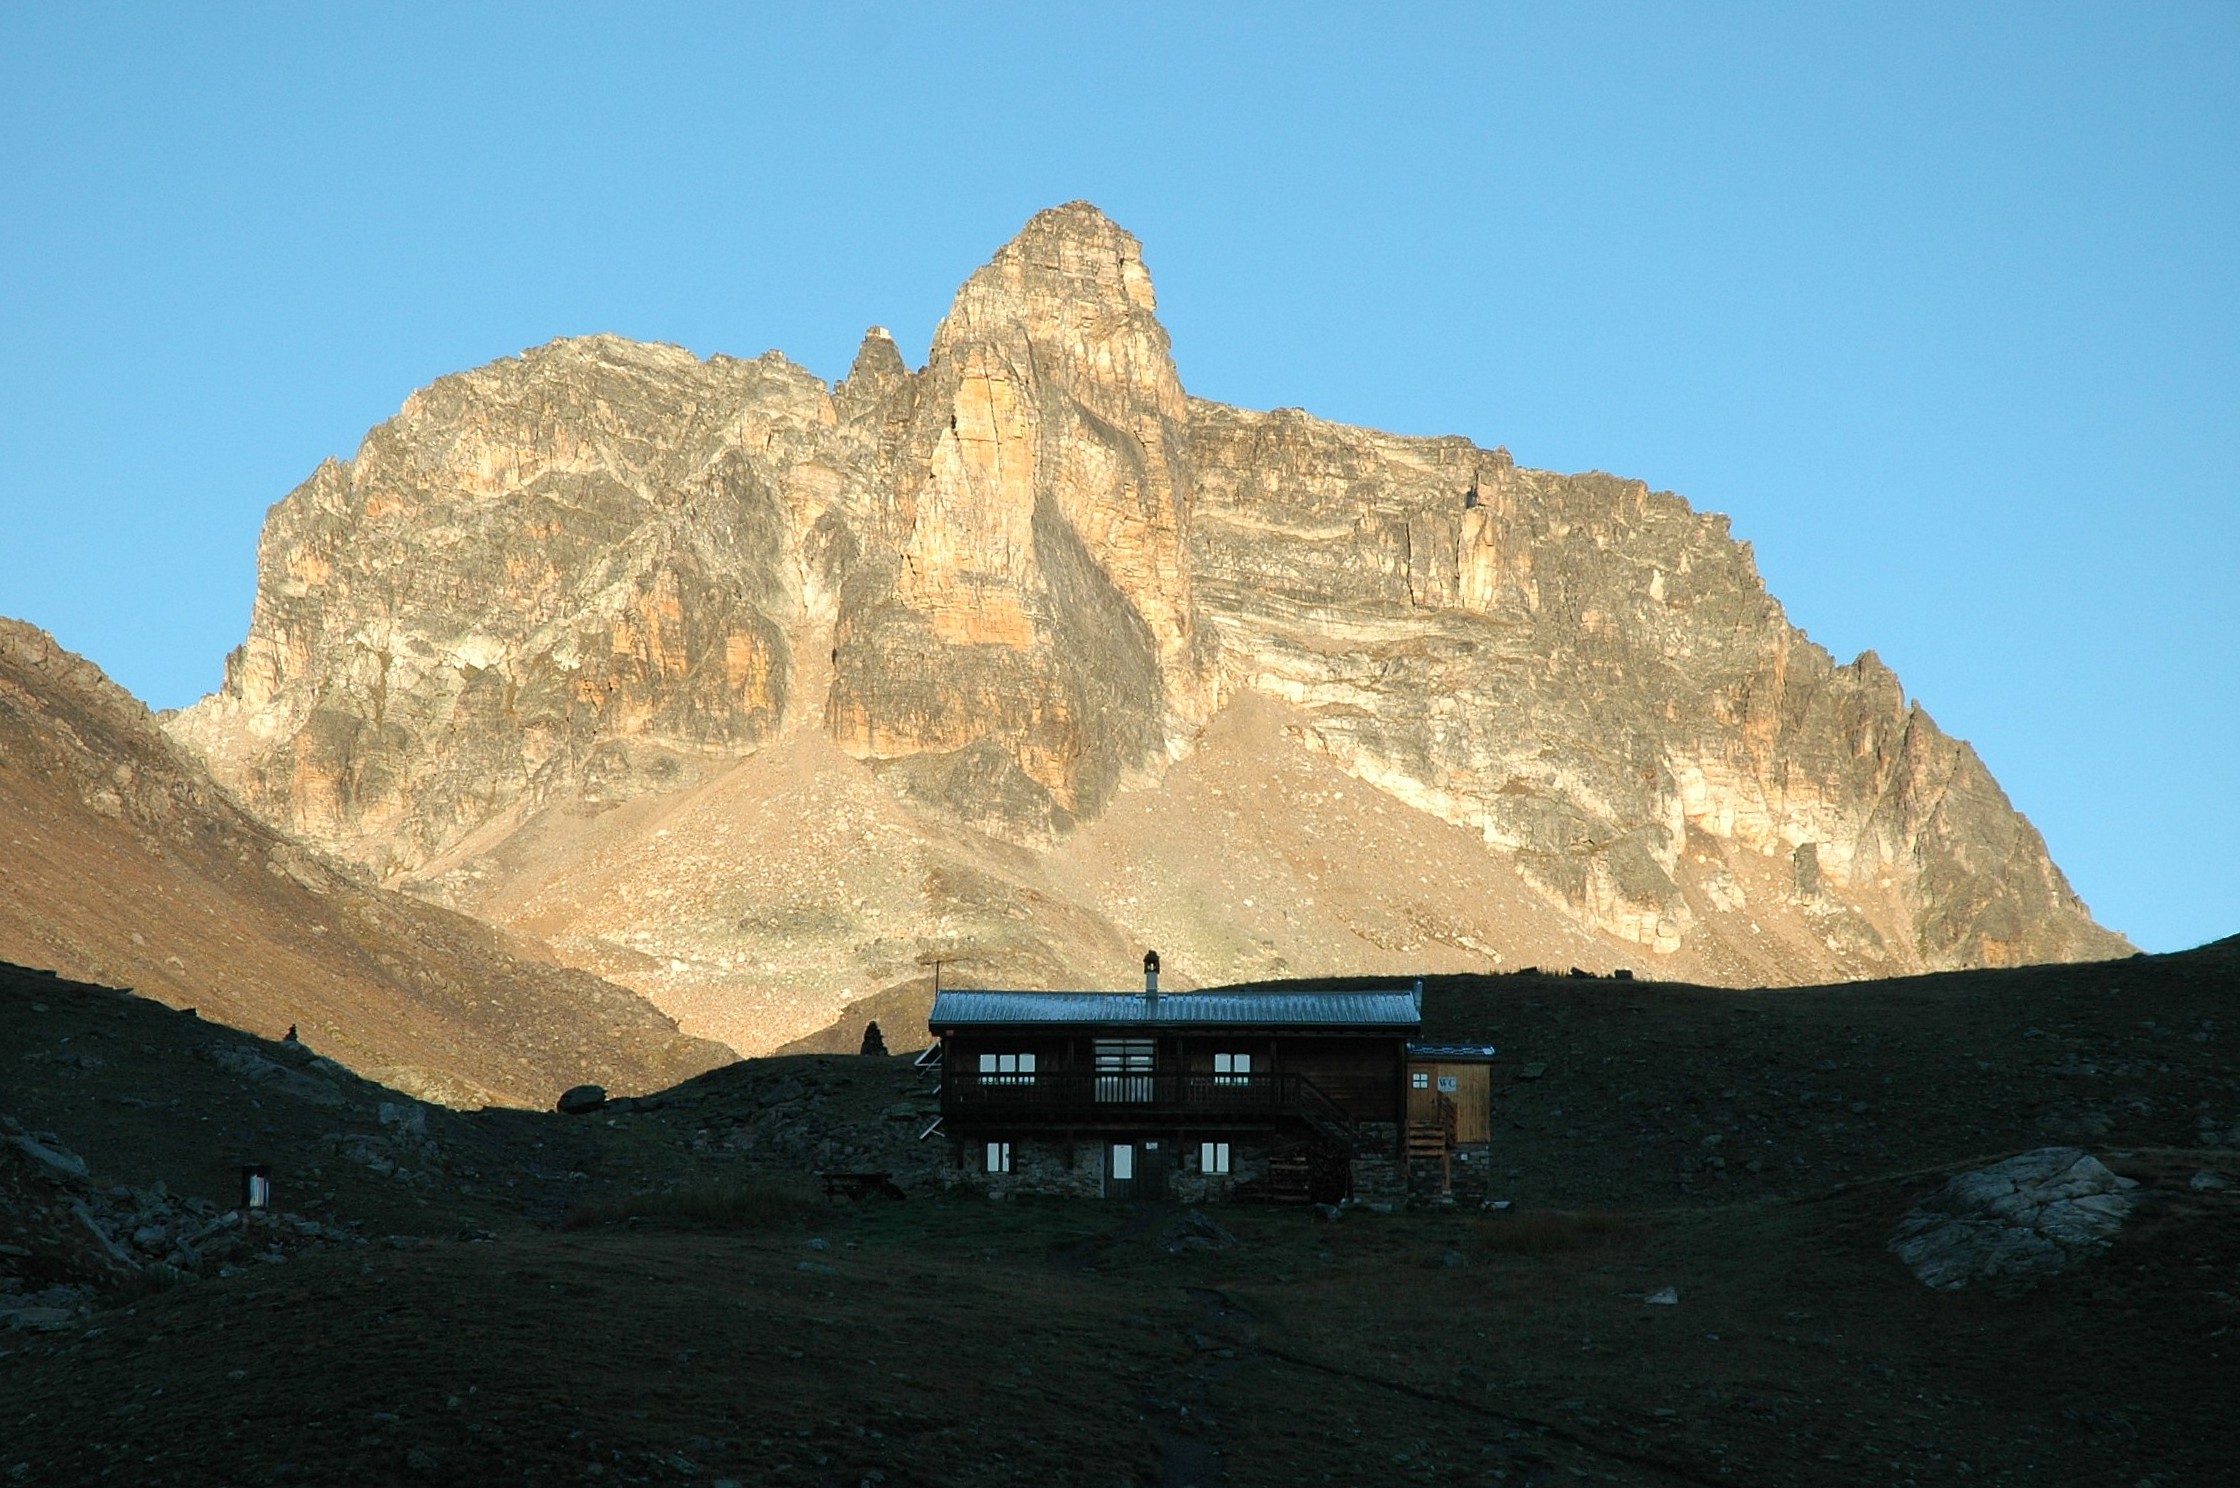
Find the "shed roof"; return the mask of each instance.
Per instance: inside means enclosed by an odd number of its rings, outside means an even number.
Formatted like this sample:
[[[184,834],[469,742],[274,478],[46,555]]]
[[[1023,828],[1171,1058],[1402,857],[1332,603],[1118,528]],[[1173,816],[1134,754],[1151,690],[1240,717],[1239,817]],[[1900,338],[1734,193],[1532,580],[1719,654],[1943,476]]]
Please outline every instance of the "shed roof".
[[[934,1029],[1050,1024],[1174,1028],[1211,1026],[1313,1028],[1372,1028],[1399,1031],[1419,1028],[1422,1014],[1415,993],[1408,991],[1263,992],[1200,992],[1167,994],[965,990],[939,992],[927,1023]]]
[[[1410,1059],[1437,1062],[1490,1062],[1497,1053],[1495,1046],[1487,1045],[1410,1042],[1406,1052]]]

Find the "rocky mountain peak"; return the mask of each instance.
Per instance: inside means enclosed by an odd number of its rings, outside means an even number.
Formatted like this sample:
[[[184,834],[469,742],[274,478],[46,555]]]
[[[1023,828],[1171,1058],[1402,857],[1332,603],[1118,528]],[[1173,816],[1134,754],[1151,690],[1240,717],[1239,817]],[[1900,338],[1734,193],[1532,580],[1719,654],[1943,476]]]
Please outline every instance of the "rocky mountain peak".
[[[1045,374],[1074,393],[1126,412],[1126,398],[1146,400],[1170,419],[1186,417],[1167,333],[1156,317],[1156,297],[1139,242],[1091,204],[1077,201],[1039,214],[964,284],[934,339],[929,365],[970,359],[975,348],[1056,358]]]
[[[775,353],[748,362],[598,337],[562,342],[440,381],[274,508],[263,537],[252,631],[222,690],[170,724],[255,811],[354,860],[540,934],[745,1048],[775,1025],[723,1023],[743,997],[768,1010],[805,970],[855,995],[904,984],[967,941],[985,977],[1050,981],[1131,941],[1178,947],[1208,980],[1327,968],[1656,963],[1665,975],[1762,983],[2117,953],[1968,746],[1943,735],[1872,652],[1842,666],[1788,623],[1724,519],[1635,480],[1535,471],[1462,438],[1418,439],[1187,398],[1137,240],[1085,202],[1042,212],[961,287],[917,373],[876,328],[835,390]],[[1251,793],[1272,834],[1216,881],[1159,835],[1112,825],[1174,792],[1173,769],[1206,748],[1320,763],[1359,791],[1299,764],[1296,795]],[[771,815],[756,850],[791,868],[735,861],[720,812],[706,817],[690,882],[662,876],[683,835],[644,851],[645,878],[578,877],[571,853],[638,862],[630,831],[752,777]],[[822,780],[871,839],[980,844],[896,878],[808,861],[802,824],[775,823]],[[1192,804],[1193,831],[1247,841],[1235,778]],[[1365,878],[1316,833],[1383,831]]]
[[[876,404],[907,382],[911,374],[890,332],[883,326],[873,326],[867,330],[849,372],[835,388],[835,400],[845,414]]]
[[[1069,302],[1088,305],[1125,303],[1131,310],[1152,314],[1157,302],[1139,241],[1090,202],[1078,200],[1039,212],[967,283],[966,292],[997,282],[1028,292],[1053,294]]]

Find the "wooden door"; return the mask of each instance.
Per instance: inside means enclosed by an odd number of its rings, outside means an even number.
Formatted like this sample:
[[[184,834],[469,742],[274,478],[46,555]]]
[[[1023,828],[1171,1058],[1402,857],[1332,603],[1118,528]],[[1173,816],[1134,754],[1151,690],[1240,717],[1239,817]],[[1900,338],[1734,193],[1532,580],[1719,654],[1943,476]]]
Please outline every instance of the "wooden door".
[[[1139,1154],[1137,1145],[1131,1142],[1115,1142],[1108,1144],[1105,1193],[1108,1198],[1132,1199],[1136,1196],[1136,1171]]]
[[[1177,1161],[1175,1144],[1171,1140],[1142,1142],[1138,1147],[1136,1157],[1135,1197],[1156,1200],[1166,1198],[1168,1191],[1168,1176]]]
[[[1435,1066],[1427,1064],[1411,1064],[1408,1069],[1407,1120],[1411,1123],[1437,1122],[1439,1116]]]

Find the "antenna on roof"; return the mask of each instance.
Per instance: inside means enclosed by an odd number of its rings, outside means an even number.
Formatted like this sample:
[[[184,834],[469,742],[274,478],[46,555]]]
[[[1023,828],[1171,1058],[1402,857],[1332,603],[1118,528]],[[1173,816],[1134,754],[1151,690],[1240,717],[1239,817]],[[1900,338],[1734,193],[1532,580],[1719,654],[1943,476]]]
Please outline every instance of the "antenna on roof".
[[[1145,994],[1147,998],[1156,998],[1159,994],[1160,957],[1155,950],[1147,950],[1143,960],[1145,979]]]

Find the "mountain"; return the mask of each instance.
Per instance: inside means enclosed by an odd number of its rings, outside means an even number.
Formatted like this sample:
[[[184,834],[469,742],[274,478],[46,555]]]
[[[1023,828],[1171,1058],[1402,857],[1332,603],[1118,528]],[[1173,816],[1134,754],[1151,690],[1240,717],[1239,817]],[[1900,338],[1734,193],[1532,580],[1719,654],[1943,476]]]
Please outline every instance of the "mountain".
[[[561,1089],[589,1079],[636,1091],[660,1087],[724,1061],[728,1050],[685,1035],[631,992],[550,962],[536,945],[413,897],[378,888],[244,813],[168,740],[143,705],[38,629],[0,619],[0,960],[54,969],[69,978],[129,985],[144,997],[276,1037],[294,1025],[307,1046],[385,1084],[448,1103],[548,1105]]]
[[[1461,438],[1412,438],[1194,400],[1183,390],[1138,242],[1085,203],[1041,213],[962,288],[917,372],[877,329],[832,387],[773,352],[750,362],[603,337],[558,342],[436,383],[272,509],[260,544],[257,604],[221,689],[167,725],[254,814],[393,883],[543,940],[561,957],[642,990],[690,1029],[758,1050],[815,1029],[856,998],[923,994],[937,960],[983,982],[1109,985],[1146,943],[1165,950],[1179,985],[1319,971],[1478,971],[1551,961],[1737,985],[2120,955],[1968,745],[1947,737],[1871,652],[1842,666],[1788,623],[1724,520],[1633,480],[1534,471]]]

